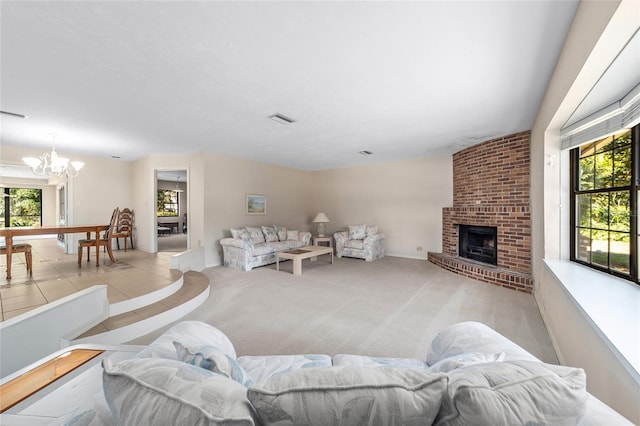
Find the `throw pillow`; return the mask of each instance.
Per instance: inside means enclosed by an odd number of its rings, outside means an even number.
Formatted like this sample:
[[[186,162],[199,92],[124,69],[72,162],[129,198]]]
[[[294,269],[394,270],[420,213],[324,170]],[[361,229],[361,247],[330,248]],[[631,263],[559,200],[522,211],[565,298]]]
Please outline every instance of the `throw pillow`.
[[[261,228],[251,227],[246,227],[246,229],[250,237],[253,244],[257,244],[265,242],[265,238]]]
[[[375,368],[343,367],[303,369],[274,376],[259,384],[249,388],[248,396],[264,425],[350,425],[431,424],[439,409],[442,396],[446,387],[446,376],[411,369]]]
[[[439,361],[429,367],[428,371],[446,373],[458,368],[464,367],[470,365],[491,362],[503,362],[506,354],[504,352],[493,354],[488,354],[477,352],[473,352],[471,353],[465,353],[449,357]]]
[[[194,348],[186,347],[179,342],[175,341],[174,344],[178,358],[180,361],[206,369],[225,376],[247,387],[254,383],[238,363],[218,348],[213,346],[202,346]]]
[[[545,364],[538,361],[509,361],[477,364],[452,370],[448,375],[449,385],[442,399],[442,406],[434,425],[508,425],[512,424],[529,425],[577,425],[586,411],[586,378],[583,370],[574,368]]]
[[[285,227],[277,226],[279,225],[274,225],[274,228],[276,231],[279,241],[286,241],[287,239],[287,230]]]
[[[291,231],[287,230],[287,235],[286,239],[289,240],[298,240],[299,238],[299,232],[295,230]]]
[[[378,227],[376,226],[367,226],[366,229],[366,237],[376,235],[378,234]]]
[[[251,237],[247,231],[245,230],[247,229],[243,229],[240,234],[240,239],[248,243],[252,243],[252,241]]]
[[[351,240],[360,239],[364,239],[366,236],[366,225],[349,225],[349,239]]]
[[[135,358],[122,361],[114,366],[108,358],[103,361],[103,388],[105,397],[116,424],[123,425],[212,425],[228,424],[252,426],[257,423],[251,406],[246,396],[246,387],[218,374],[179,361],[159,358]]]
[[[276,242],[278,241],[278,237],[274,227],[262,226],[261,228],[263,233],[265,237],[266,242]]]
[[[198,321],[181,321],[170,328],[152,342],[136,355],[136,358],[140,358],[153,357],[178,360],[176,350],[173,342],[178,341],[185,345],[194,346],[202,346],[206,345],[215,346],[234,359],[237,357],[233,344],[227,336],[221,331],[212,325]]]
[[[241,228],[239,229],[232,229],[230,230],[233,238],[236,239],[240,239],[244,241],[251,242],[251,239],[248,233],[245,228]]]

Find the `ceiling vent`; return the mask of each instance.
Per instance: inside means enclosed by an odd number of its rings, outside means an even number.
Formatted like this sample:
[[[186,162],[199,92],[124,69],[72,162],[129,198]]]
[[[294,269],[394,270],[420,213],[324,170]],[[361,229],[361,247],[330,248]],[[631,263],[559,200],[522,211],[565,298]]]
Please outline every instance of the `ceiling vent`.
[[[366,150],[362,150],[364,151],[359,151],[359,154],[364,155],[372,155],[373,153],[373,152]]]
[[[276,113],[269,116],[268,117],[268,118],[281,124],[290,124],[295,122],[296,121],[292,119],[279,113]]]

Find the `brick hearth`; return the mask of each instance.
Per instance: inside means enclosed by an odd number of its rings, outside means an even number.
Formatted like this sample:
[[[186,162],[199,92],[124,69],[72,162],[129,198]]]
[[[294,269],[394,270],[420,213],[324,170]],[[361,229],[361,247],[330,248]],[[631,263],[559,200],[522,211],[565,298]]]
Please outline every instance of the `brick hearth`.
[[[429,261],[451,271],[497,285],[529,293],[533,292],[533,279],[531,275],[531,218],[529,200],[529,154],[530,132],[524,132],[492,140],[468,148],[453,155],[453,172],[454,180],[453,207],[443,208],[443,253],[428,253]],[[458,256],[458,225],[497,226],[498,260],[497,267]]]

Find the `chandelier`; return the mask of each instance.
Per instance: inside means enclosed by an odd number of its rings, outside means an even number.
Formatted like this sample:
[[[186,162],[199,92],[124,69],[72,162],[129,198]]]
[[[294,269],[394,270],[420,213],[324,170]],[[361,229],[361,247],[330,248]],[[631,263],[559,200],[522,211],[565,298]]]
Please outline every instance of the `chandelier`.
[[[22,159],[32,170],[34,174],[41,176],[46,175],[62,177],[66,176],[73,177],[77,176],[79,171],[84,165],[84,163],[79,161],[71,161],[67,158],[60,156],[55,150],[55,145],[53,145],[51,153],[44,153],[39,158],[31,157],[25,157]]]

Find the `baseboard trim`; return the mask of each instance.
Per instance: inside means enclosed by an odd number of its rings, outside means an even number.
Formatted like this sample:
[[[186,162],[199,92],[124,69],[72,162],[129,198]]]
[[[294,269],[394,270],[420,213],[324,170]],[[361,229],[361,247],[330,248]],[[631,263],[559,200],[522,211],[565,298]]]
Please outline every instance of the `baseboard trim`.
[[[418,260],[425,260],[426,262],[427,258],[425,254],[425,256],[411,256],[399,254],[386,254],[385,256],[402,258]]]

